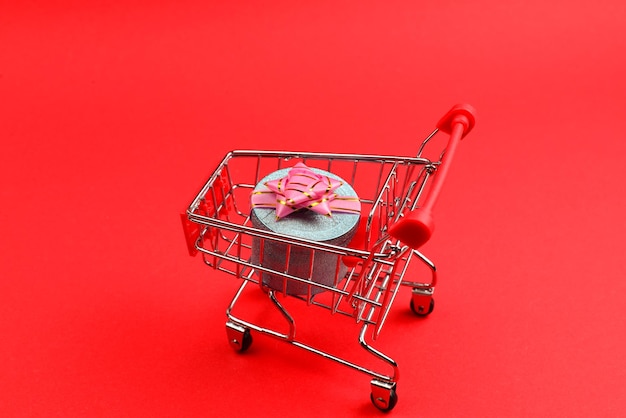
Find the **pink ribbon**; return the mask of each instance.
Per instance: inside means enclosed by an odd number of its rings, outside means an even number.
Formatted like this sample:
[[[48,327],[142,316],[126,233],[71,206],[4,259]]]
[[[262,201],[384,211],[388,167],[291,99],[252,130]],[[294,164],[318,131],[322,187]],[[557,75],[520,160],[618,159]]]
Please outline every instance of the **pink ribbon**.
[[[268,181],[251,195],[251,204],[253,208],[275,208],[277,220],[282,218],[300,209],[306,208],[320,214],[327,216],[332,216],[332,211],[359,214],[361,206],[357,196],[340,196],[334,191],[344,183],[339,180],[323,175],[318,174],[302,163],[298,163],[288,171],[285,177],[275,180]]]

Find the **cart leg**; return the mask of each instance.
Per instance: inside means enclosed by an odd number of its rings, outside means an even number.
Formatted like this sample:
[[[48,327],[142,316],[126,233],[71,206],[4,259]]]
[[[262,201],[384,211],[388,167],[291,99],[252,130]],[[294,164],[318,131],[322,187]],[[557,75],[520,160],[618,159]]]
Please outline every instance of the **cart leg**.
[[[242,352],[246,351],[252,343],[252,337],[249,329],[233,322],[229,321],[226,324],[226,332],[229,344],[235,351]]]
[[[370,372],[370,376],[374,377],[371,381],[371,393],[370,398],[375,407],[383,411],[389,411],[394,408],[397,402],[398,398],[396,391],[398,372],[398,367],[396,362],[390,357],[371,346],[365,339],[369,325],[365,323],[362,328],[359,337],[359,343],[366,351],[388,364],[393,370],[393,375],[387,376]],[[373,308],[370,312],[370,320],[373,313]]]
[[[371,380],[371,401],[377,408],[383,411],[389,411],[394,408],[398,400],[396,389],[397,384],[394,382],[387,382],[375,379]]]
[[[434,309],[433,288],[413,288],[412,293],[412,297],[410,303],[410,307],[413,312],[419,316],[426,316],[430,314]]]

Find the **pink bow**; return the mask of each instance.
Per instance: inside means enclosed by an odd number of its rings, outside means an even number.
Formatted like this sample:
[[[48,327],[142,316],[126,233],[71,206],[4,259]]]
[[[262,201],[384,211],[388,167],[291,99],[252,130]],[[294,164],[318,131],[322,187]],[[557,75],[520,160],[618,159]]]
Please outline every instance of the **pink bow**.
[[[285,177],[275,180],[271,180],[265,183],[264,187],[254,192],[251,197],[252,207],[275,208],[277,220],[282,218],[302,208],[307,208],[325,216],[332,216],[331,210],[359,214],[361,205],[357,196],[339,196],[334,191],[344,183],[336,179],[316,173],[302,163],[298,163],[288,171]]]

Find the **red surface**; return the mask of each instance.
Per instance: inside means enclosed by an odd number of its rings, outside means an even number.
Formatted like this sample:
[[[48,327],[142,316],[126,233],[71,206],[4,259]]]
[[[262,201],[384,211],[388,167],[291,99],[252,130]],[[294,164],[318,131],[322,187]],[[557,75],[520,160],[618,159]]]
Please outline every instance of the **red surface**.
[[[234,148],[292,149],[409,154],[453,103],[469,102],[479,110],[476,127],[461,145],[435,213],[438,229],[423,251],[439,264],[436,311],[426,320],[417,320],[408,313],[408,293],[400,295],[379,342],[400,364],[399,401],[393,416],[617,416],[626,413],[624,214],[626,87],[626,7],[624,1],[608,1],[356,2],[154,2],[3,2],[0,14],[1,253],[0,258],[0,416],[379,416],[369,401],[369,378],[260,336],[245,356],[236,356],[225,342],[224,311],[237,283],[188,257],[178,215],[225,151]],[[326,314],[308,320],[331,347],[355,356],[360,352],[351,323],[343,327]]]

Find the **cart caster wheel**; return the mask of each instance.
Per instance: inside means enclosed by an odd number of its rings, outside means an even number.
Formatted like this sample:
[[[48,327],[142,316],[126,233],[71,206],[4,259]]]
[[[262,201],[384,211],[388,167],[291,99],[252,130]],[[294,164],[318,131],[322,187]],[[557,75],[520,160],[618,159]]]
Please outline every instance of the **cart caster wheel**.
[[[380,410],[386,412],[391,411],[396,405],[398,400],[398,396],[396,392],[396,383],[381,381],[375,379],[371,381],[371,390],[370,399],[374,406]]]
[[[240,352],[245,352],[251,346],[252,342],[252,336],[249,329],[239,325],[231,322],[226,322],[226,330],[228,341],[230,345],[235,351]]]
[[[410,307],[414,314],[418,316],[423,316],[421,317],[427,316],[434,311],[434,299],[430,298],[430,301],[427,309],[424,305],[420,305],[416,307],[414,302],[412,299],[410,302]]]
[[[394,389],[389,392],[388,400],[381,397],[377,397],[372,393],[370,394],[370,398],[375,407],[384,412],[391,411],[396,405],[398,400],[398,396]]]

